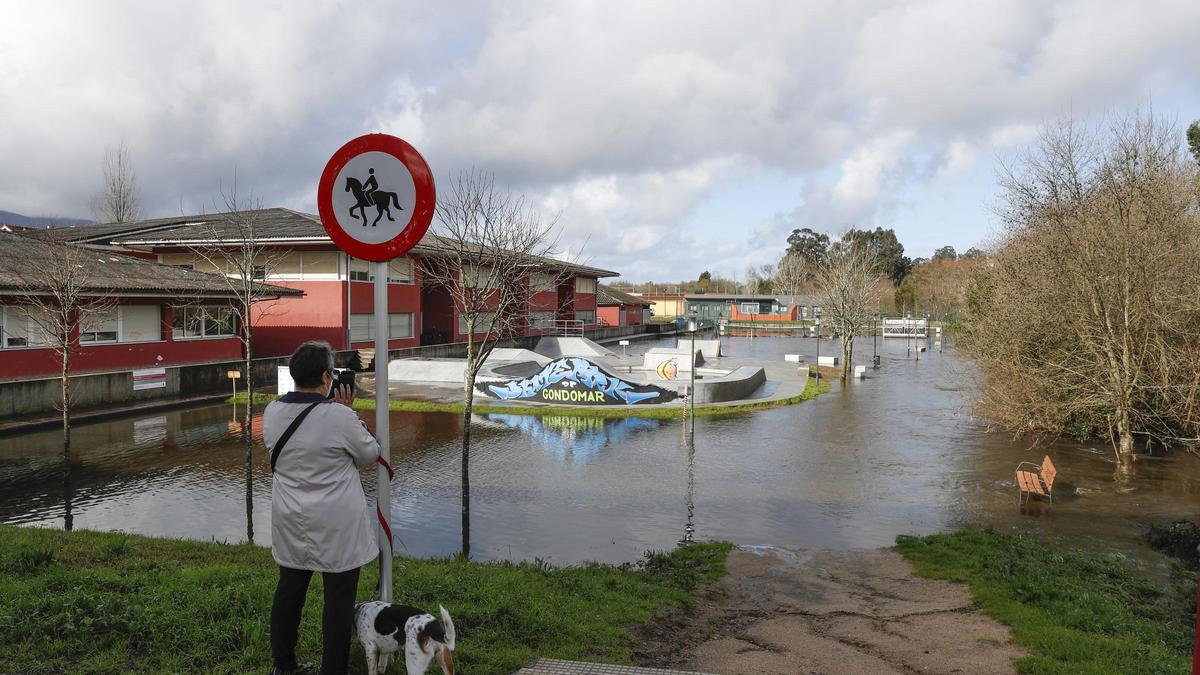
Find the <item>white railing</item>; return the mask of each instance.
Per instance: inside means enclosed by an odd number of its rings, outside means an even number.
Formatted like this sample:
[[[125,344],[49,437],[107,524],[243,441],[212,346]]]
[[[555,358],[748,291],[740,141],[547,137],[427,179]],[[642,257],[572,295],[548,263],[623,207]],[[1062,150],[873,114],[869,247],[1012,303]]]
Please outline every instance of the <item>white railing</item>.
[[[884,318],[882,324],[882,337],[886,338],[891,337],[914,337],[923,338],[927,336],[927,323],[925,318]]]
[[[585,324],[582,320],[535,319],[531,322],[530,329],[541,331],[547,334],[566,336],[583,337]]]

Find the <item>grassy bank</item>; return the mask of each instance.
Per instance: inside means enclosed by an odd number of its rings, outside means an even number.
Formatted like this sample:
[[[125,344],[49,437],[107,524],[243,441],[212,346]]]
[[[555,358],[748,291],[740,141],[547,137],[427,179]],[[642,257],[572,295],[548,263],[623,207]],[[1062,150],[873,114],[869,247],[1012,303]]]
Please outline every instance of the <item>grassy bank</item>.
[[[143,672],[247,673],[270,669],[269,612],[277,572],[268,549],[253,546],[167,540],[120,534],[0,526],[0,672],[42,673]],[[652,554],[641,565],[556,568],[534,564],[484,564],[453,560],[396,559],[396,601],[434,609],[440,602],[451,611],[460,636],[456,659],[466,673],[510,673],[534,657],[585,658],[615,663],[630,663],[632,640],[626,627],[647,622],[663,607],[687,603],[695,586],[720,577],[727,544],[696,544],[665,554]],[[309,591],[298,653],[301,659],[320,662],[320,582],[315,580]],[[377,580],[376,567],[367,566],[360,581],[359,598],[368,599]],[[350,672],[365,672],[360,646],[353,647]]]
[[[923,576],[967,582],[976,602],[990,615],[1011,627],[1014,641],[1030,653],[1016,664],[1025,673],[1188,673],[1194,630],[1194,580],[1187,580],[1177,589],[1163,590],[1132,572],[1114,557],[1052,549],[1024,537],[985,532],[968,532],[924,537],[898,537],[897,548]]]
[[[684,410],[674,406],[650,405],[625,407],[605,406],[564,406],[513,404],[499,405],[483,402],[477,397],[473,412],[479,414],[491,413],[611,418],[635,417],[653,419],[680,419]],[[748,401],[744,403],[713,405],[701,405],[696,407],[696,416],[709,416],[726,415],[791,405],[811,399],[830,390],[831,379],[822,368],[825,379],[819,386],[814,378],[809,379],[803,392],[793,396],[775,400]],[[464,407],[463,403],[451,403],[420,401],[390,400],[389,410],[416,412],[446,412],[462,414]],[[360,410],[376,410],[374,398],[361,398],[354,401],[354,408]],[[255,403],[265,403],[275,399],[278,395],[255,393]],[[230,397],[229,402],[246,403],[247,397],[246,393],[240,393],[235,397]]]

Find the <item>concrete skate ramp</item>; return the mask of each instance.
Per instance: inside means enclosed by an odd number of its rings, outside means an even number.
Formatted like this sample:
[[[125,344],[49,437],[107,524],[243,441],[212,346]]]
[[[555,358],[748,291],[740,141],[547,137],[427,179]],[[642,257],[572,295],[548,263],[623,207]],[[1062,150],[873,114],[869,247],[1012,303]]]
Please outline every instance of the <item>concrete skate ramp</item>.
[[[764,369],[760,367],[742,366],[723,376],[714,378],[706,378],[696,381],[696,404],[716,403],[749,398],[760,387],[766,382]]]
[[[391,382],[405,381],[416,382],[447,382],[460,384],[464,383],[466,363],[464,359],[400,359],[390,361],[388,365],[388,375]]]
[[[719,339],[707,339],[703,340],[694,340],[696,350],[702,352],[705,359],[718,359],[721,355],[721,345]],[[676,344],[676,348],[685,351],[691,348],[691,339],[677,338]]]
[[[504,376],[510,378],[522,378],[531,377],[537,374],[547,365],[533,361],[518,361],[494,367],[488,371],[488,375]]]
[[[547,365],[552,359],[543,355],[527,349],[506,348],[495,348],[489,356],[487,363],[490,365],[502,362],[535,362],[542,366]]]
[[[547,336],[539,339],[534,351],[546,357],[553,359],[565,356],[593,357],[604,356],[612,357],[616,354],[589,339],[581,337],[553,337]]]
[[[460,384],[464,381],[466,364],[465,359],[441,358],[409,358],[389,361],[389,380],[394,381],[423,382],[444,382]],[[517,364],[531,368],[534,374],[552,360],[526,349],[498,348],[493,350],[486,362],[484,368]]]
[[[652,348],[643,355],[643,367],[654,372],[663,362],[674,360],[680,372],[690,372],[693,359],[689,357],[689,349],[685,348]],[[694,356],[694,361],[697,367],[703,366],[705,362],[705,356],[698,347]]]

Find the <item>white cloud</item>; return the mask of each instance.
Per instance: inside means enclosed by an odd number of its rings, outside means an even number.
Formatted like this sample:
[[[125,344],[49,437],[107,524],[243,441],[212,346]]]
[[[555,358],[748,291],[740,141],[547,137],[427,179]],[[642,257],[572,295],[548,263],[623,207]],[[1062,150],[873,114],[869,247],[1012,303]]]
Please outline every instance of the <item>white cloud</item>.
[[[791,203],[756,210],[782,216],[745,225],[755,233],[728,249],[730,262],[764,255],[790,223],[834,232],[848,224],[888,226],[896,214],[925,208],[905,201],[906,190],[966,174],[993,155],[1028,142],[1040,124],[1068,110],[1086,117],[1154,99],[1160,112],[1196,116],[1169,106],[1172,92],[1200,90],[1199,3],[1189,0],[1131,3],[1115,0],[1053,2],[924,0],[894,3],[665,2],[618,6],[597,0],[566,3],[532,1],[422,5],[391,3],[92,2],[69,0],[10,6],[0,44],[0,208],[33,214],[86,215],[104,147],[124,138],[134,149],[148,214],[208,206],[219,182],[238,168],[240,180],[268,203],[312,210],[316,178],[330,153],[348,139],[371,130],[395,133],[417,144],[439,178],[475,166],[563,215],[564,241],[587,242],[591,259],[617,269],[663,276],[692,276],[701,251],[666,250],[671,233],[692,223],[720,184],[776,171],[804,186]]]

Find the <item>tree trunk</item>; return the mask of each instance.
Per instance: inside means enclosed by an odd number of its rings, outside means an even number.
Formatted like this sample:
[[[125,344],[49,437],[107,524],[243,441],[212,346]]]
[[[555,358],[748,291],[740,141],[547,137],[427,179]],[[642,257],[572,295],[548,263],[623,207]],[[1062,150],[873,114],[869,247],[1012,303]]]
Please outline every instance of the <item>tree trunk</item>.
[[[70,420],[70,383],[69,379],[70,367],[70,344],[64,350],[62,356],[61,391],[61,406],[64,450],[69,452],[71,431]]]
[[[470,558],[470,491],[469,464],[471,429],[471,425],[473,406],[473,389],[476,372],[468,365],[466,380],[465,402],[462,423],[463,433],[461,462],[462,462],[461,480],[462,490],[461,516],[462,524],[462,554],[464,558]]]
[[[1123,405],[1118,407],[1116,416],[1117,434],[1117,456],[1120,463],[1130,463],[1133,459],[1133,445],[1134,441],[1132,432],[1130,416],[1130,409]]]
[[[842,366],[841,379],[843,386],[847,383],[849,378],[852,364],[853,342],[854,336],[852,330],[848,333],[843,334],[841,347],[842,355]]]
[[[254,539],[253,519],[253,489],[252,485],[253,475],[252,463],[253,453],[253,433],[252,429],[254,384],[251,361],[251,353],[249,345],[250,332],[246,329],[245,356],[244,362],[247,402],[243,415],[244,462],[245,484],[245,500],[247,541],[253,543]]]

